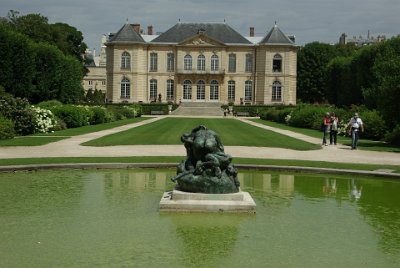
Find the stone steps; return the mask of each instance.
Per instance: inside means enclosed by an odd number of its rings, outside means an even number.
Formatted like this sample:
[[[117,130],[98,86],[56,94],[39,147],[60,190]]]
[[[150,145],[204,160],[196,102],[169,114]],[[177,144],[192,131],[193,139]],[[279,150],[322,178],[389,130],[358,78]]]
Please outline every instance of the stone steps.
[[[172,112],[172,115],[193,116],[223,116],[223,111],[221,108],[221,104],[219,103],[191,102],[182,102],[178,108]]]

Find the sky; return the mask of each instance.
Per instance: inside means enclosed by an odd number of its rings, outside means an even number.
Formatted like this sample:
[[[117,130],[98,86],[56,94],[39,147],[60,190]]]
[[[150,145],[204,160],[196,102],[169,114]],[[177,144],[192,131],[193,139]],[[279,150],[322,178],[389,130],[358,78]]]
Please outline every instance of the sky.
[[[0,0],[0,17],[6,17],[9,10],[19,11],[21,15],[33,13],[47,17],[50,23],[62,22],[73,26],[83,33],[85,42],[89,48],[99,50],[102,35],[117,31],[127,22],[140,24],[146,33],[148,25],[152,25],[154,33],[165,31],[180,21],[185,22],[225,22],[244,36],[249,36],[249,27],[255,27],[255,36],[265,36],[276,22],[279,28],[287,35],[295,35],[297,44],[302,45],[315,41],[326,43],[337,43],[341,34],[345,33],[350,37],[362,35],[366,38],[368,30],[372,36],[383,35],[387,37],[400,35],[400,0],[246,0],[102,0]]]

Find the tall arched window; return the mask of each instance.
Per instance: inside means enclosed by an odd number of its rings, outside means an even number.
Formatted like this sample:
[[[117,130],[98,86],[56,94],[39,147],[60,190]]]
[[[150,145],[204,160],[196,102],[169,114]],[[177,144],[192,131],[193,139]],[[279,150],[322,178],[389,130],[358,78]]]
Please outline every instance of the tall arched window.
[[[245,101],[251,101],[252,99],[252,81],[248,80],[246,81],[245,82]]]
[[[167,81],[167,100],[173,100],[174,96],[174,80],[170,79],[168,80]]]
[[[235,82],[234,80],[230,80],[229,82],[228,80],[228,101],[230,102],[234,102],[235,100]]]
[[[130,67],[131,58],[129,53],[125,51],[124,51],[121,56],[121,68],[124,69],[130,69],[131,65]]]
[[[273,72],[282,72],[282,59],[281,55],[277,54],[275,54],[273,58]]]
[[[155,79],[151,79],[150,82],[150,92],[149,96],[151,101],[156,101],[157,99],[157,80]]]
[[[203,55],[199,55],[197,61],[197,70],[201,71],[205,71],[205,56]]]
[[[121,81],[120,96],[121,99],[129,99],[130,97],[130,81],[129,79],[124,77]]]
[[[184,61],[184,70],[192,70],[192,56],[188,54],[186,56],[185,54]]]
[[[217,55],[213,55],[211,58],[211,71],[218,71],[219,67],[219,57]]]
[[[272,101],[281,101],[282,99],[282,87],[280,82],[278,81],[274,81],[272,85]]]
[[[192,98],[192,82],[189,80],[185,80],[183,84],[183,99],[186,100],[191,100]]]
[[[198,82],[197,80],[197,95],[196,93],[197,100],[205,100],[205,82],[203,80],[199,80]]]
[[[219,85],[218,81],[214,80],[212,80],[210,84],[210,100],[218,100],[219,98]]]

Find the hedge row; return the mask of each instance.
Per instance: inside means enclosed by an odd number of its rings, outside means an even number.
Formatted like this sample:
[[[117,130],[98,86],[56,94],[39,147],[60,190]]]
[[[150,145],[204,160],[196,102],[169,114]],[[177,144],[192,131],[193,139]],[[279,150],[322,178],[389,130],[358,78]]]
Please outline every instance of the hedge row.
[[[12,138],[16,135],[27,135],[37,133],[46,133],[67,128],[73,128],[88,125],[92,125],[110,122],[112,121],[141,116],[141,106],[136,104],[115,105],[101,106],[82,106],[69,104],[65,105],[57,101],[47,101],[40,103],[35,107],[30,105],[27,99],[15,98],[9,94],[0,94],[0,139],[8,139]]]

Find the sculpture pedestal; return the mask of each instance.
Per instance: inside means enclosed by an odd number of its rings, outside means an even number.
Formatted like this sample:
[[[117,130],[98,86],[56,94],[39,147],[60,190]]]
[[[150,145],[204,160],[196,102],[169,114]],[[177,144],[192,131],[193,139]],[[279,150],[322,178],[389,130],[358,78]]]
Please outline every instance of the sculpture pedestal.
[[[242,192],[227,194],[208,194],[184,192],[176,190],[164,192],[159,204],[159,208],[160,212],[168,211],[185,212],[226,212],[241,213],[243,212],[256,213],[256,205],[253,199],[248,192]]]

